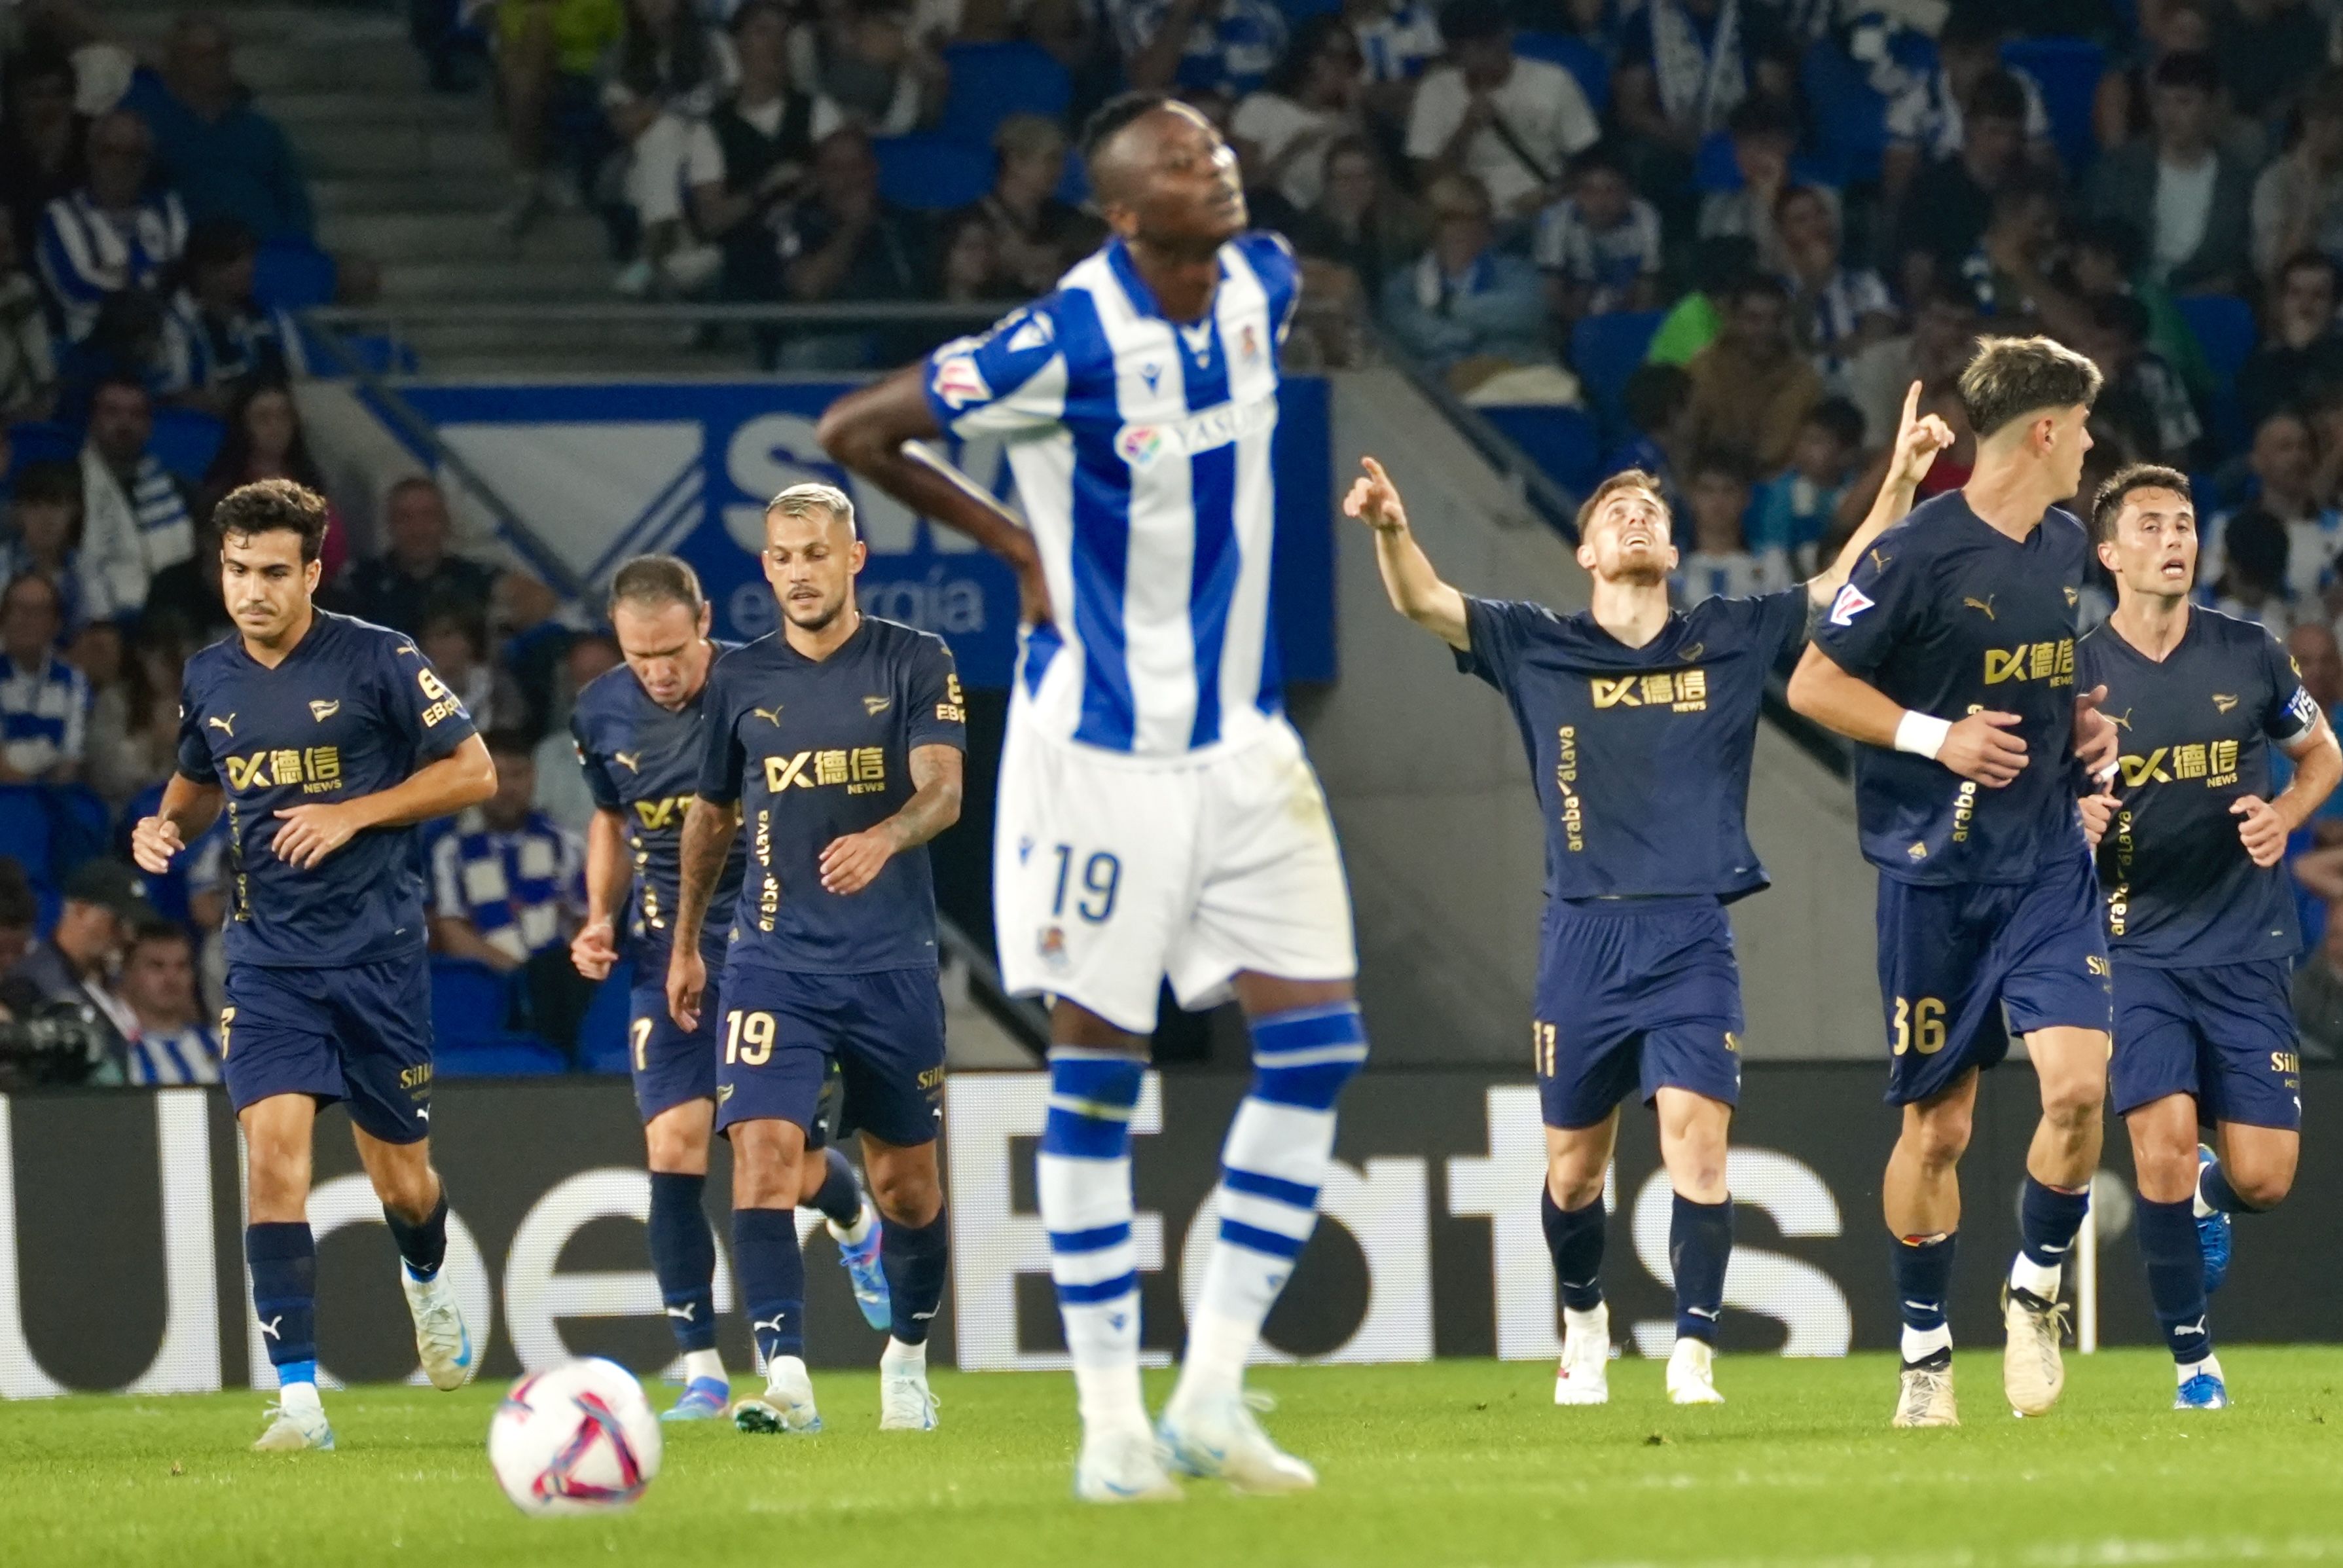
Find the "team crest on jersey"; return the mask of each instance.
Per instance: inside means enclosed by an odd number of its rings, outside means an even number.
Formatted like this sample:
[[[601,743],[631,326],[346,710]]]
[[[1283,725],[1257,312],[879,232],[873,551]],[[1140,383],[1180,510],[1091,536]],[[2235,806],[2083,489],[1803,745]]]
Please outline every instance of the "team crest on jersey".
[[[2216,693],[2212,695],[2212,700],[2217,713],[2226,714],[2232,710],[2237,706],[2238,699],[2235,695]]]
[[[993,393],[970,354],[950,355],[938,362],[931,384],[933,394],[949,407],[958,410],[978,403],[990,401]]]
[[[870,695],[861,699],[868,716],[876,716],[884,712],[891,704],[891,698],[884,696]]]
[[[307,704],[316,722],[322,722],[338,711],[341,703],[337,699],[314,699]]]
[[[1875,606],[1875,601],[1865,595],[1853,582],[1842,586],[1833,601],[1828,618],[1831,624],[1842,627],[1851,626],[1855,618]]]
[[[1163,432],[1153,427],[1135,427],[1125,430],[1118,440],[1118,449],[1124,461],[1132,467],[1144,469],[1151,466],[1161,456],[1164,444]]]
[[[1257,334],[1252,325],[1248,322],[1241,330],[1239,340],[1239,350],[1242,359],[1249,364],[1258,361],[1260,350]]]

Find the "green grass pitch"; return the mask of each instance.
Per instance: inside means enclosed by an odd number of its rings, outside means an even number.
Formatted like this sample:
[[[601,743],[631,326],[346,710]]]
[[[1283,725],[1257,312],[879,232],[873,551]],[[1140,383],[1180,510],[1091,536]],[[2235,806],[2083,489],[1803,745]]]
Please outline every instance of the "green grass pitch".
[[[254,1455],[262,1396],[95,1397],[0,1406],[0,1560],[16,1565],[416,1563],[447,1568],[562,1562],[1090,1565],[1671,1564],[2044,1568],[2343,1560],[2343,1348],[2233,1348],[2223,1358],[2240,1405],[2224,1413],[2172,1413],[2169,1362],[2154,1351],[2070,1357],[2066,1399],[2050,1418],[2019,1422],[2000,1401],[1998,1346],[1967,1348],[1957,1363],[1966,1427],[1956,1432],[1891,1432],[1892,1362],[1877,1355],[1825,1362],[1734,1356],[1719,1363],[1726,1407],[1680,1411],[1664,1404],[1657,1362],[1615,1362],[1608,1408],[1556,1411],[1546,1366],[1478,1362],[1257,1371],[1252,1381],[1281,1400],[1271,1430],[1322,1469],[1322,1489],[1303,1498],[1234,1498],[1216,1483],[1193,1483],[1182,1504],[1088,1510],[1067,1499],[1074,1426],[1071,1384],[1062,1375],[937,1375],[944,1425],[936,1434],[877,1433],[874,1375],[818,1374],[828,1432],[814,1438],[745,1437],[722,1425],[670,1431],[662,1473],[639,1508],[616,1518],[537,1521],[515,1513],[488,1477],[482,1436],[498,1391],[367,1387],[328,1395],[341,1450],[334,1454]]]

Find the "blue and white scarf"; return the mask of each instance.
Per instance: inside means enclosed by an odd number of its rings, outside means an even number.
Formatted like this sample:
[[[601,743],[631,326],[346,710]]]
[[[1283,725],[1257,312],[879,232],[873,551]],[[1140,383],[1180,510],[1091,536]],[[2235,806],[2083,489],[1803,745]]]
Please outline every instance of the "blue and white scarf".
[[[1741,47],[1741,0],[1725,0],[1717,14],[1709,43],[1704,47],[1698,29],[1680,0],[1650,0],[1648,15],[1653,47],[1653,67],[1661,106],[1670,123],[1695,126],[1703,135],[1722,128],[1732,111],[1746,95],[1746,73]]]

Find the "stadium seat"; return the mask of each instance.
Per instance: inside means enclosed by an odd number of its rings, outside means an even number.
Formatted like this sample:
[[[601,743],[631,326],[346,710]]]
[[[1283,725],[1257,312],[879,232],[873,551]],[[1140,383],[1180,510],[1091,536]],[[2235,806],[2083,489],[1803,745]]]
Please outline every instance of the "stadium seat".
[[[1818,150],[1844,184],[1875,181],[1879,177],[1886,139],[1885,98],[1868,84],[1862,70],[1832,38],[1823,38],[1807,49],[1801,65],[1800,84],[1816,134]]]
[[[433,1051],[433,1073],[435,1081],[472,1078],[552,1075],[566,1072],[568,1064],[561,1053],[529,1035],[500,1034],[458,1042],[437,1041]]]
[[[1561,486],[1574,496],[1583,494],[1594,481],[1601,459],[1601,444],[1594,422],[1586,412],[1572,407],[1550,406],[1484,407],[1479,411]]]
[[[436,1038],[443,1043],[503,1039],[510,1003],[507,979],[484,964],[467,960],[435,957],[431,960],[432,1023]]]
[[[51,817],[36,786],[19,784],[0,785],[0,856],[15,859],[34,885],[54,887],[59,879],[52,852]]]
[[[880,194],[900,206],[922,210],[950,210],[974,203],[991,187],[995,157],[988,146],[957,141],[933,133],[918,133],[877,140],[872,144],[880,162]]]
[[[1072,84],[1067,69],[1039,45],[1024,41],[953,44],[942,52],[951,73],[950,89],[937,129],[941,136],[970,145],[989,146],[996,126],[1009,115],[1028,112],[1062,120],[1071,100]]]
[[[629,1070],[628,1032],[629,1019],[629,994],[635,980],[631,960],[621,960],[597,990],[580,1022],[578,1045],[578,1067],[584,1072],[624,1074]]]
[[[2251,441],[2236,394],[2237,376],[2258,341],[2258,332],[2251,307],[2242,299],[2230,295],[2199,294],[2177,297],[2173,302],[2197,340],[2214,386],[2209,410],[2214,436],[2226,450],[2237,450]]]
[[[1558,32],[1523,31],[1515,35],[1514,50],[1519,56],[1544,61],[1565,68],[1575,79],[1593,111],[1599,118],[1607,109],[1610,86],[1610,65],[1602,51],[1578,35]]]
[[[1619,399],[1628,379],[1642,364],[1665,313],[1655,311],[1623,312],[1583,317],[1575,326],[1571,336],[1570,360],[1604,424],[1614,436],[1622,415]]]
[[[419,361],[412,347],[389,333],[335,333],[338,345],[367,372],[380,377],[411,376],[419,372]],[[337,378],[347,374],[340,360],[323,347],[322,335],[307,327],[300,327],[303,355],[308,376],[322,378]]]
[[[149,450],[167,472],[191,481],[205,475],[225,438],[226,427],[220,419],[200,410],[161,404],[155,408]]]
[[[20,472],[26,464],[36,462],[75,462],[81,442],[77,432],[65,424],[45,421],[22,421],[8,426],[8,436],[12,455],[9,468],[10,476]]]
[[[2097,42],[2067,36],[2015,39],[2002,45],[2004,65],[2026,71],[2039,83],[2056,147],[2069,174],[2079,174],[2095,159],[2098,146],[2092,125],[2092,111],[2098,85],[2106,67],[2106,51]]]
[[[268,309],[297,310],[331,304],[337,296],[337,267],[332,256],[307,241],[297,239],[274,239],[262,244],[256,260],[254,289],[255,301]]]

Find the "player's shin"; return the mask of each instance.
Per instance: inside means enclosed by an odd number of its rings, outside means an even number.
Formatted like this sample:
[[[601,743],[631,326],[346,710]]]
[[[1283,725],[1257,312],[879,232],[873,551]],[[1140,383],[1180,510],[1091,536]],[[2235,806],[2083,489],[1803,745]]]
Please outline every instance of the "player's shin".
[[[713,1283],[716,1244],[702,1205],[707,1179],[705,1174],[653,1171],[649,1176],[649,1245],[668,1321],[685,1360],[688,1379],[723,1381],[725,1374],[717,1351]]]
[[[733,1219],[735,1261],[759,1353],[767,1364],[769,1383],[779,1385],[789,1377],[803,1380],[805,1273],[793,1208],[737,1208]]]
[[[1364,1060],[1368,1046],[1356,1002],[1345,1001],[1265,1016],[1251,1020],[1256,1076],[1233,1121],[1223,1147],[1222,1181],[1216,1193],[1219,1224],[1192,1321],[1175,1402],[1235,1392],[1264,1321],[1314,1226],[1319,1192],[1333,1150],[1336,1099]]]
[[[1131,1124],[1145,1074],[1142,1061],[1121,1052],[1061,1046],[1051,1050],[1051,1096],[1037,1161],[1037,1197],[1051,1252],[1051,1269],[1085,1428],[1093,1433],[1113,1429],[1144,1437],[1149,1428],[1139,1373],[1140,1314],[1131,1161]]]
[[[2021,1249],[2012,1266],[2009,1282],[2014,1291],[2022,1292],[2046,1303],[2057,1300],[2064,1262],[2070,1252],[2089,1204],[2088,1185],[2073,1190],[2045,1184],[2029,1172],[2025,1181],[2021,1202]]]
[[[2155,1313],[2183,1380],[2211,1355],[2204,1261],[2190,1201],[2156,1202],[2142,1197],[2137,1203],[2137,1231]]]
[[[931,1322],[940,1308],[946,1277],[949,1251],[949,1215],[940,1206],[929,1224],[915,1228],[898,1221],[885,1225],[880,1252],[893,1310],[890,1345],[918,1349],[923,1354]]]
[[[317,1255],[312,1230],[306,1221],[255,1223],[246,1227],[246,1248],[256,1312],[263,1341],[279,1382],[281,1402],[287,1406],[317,1407],[315,1327]]]
[[[443,1186],[430,1212],[420,1220],[409,1221],[387,1202],[383,1207],[384,1218],[409,1276],[419,1283],[435,1280],[445,1260],[448,1201]]]
[[[1604,1303],[1599,1272],[1606,1238],[1606,1213],[1600,1192],[1583,1206],[1566,1211],[1554,1199],[1550,1183],[1541,1181],[1541,1215],[1543,1229],[1556,1273],[1559,1298],[1565,1313],[1591,1313]]]
[[[1729,1196],[1715,1203],[1699,1203],[1678,1193],[1674,1195],[1670,1231],[1670,1261],[1674,1282],[1677,1337],[1714,1344],[1722,1307],[1725,1282],[1733,1246],[1733,1203]]]
[[[1894,1239],[1891,1265],[1902,1325],[1900,1346],[1903,1362],[1908,1367],[1926,1363],[1940,1356],[1948,1361],[1952,1344],[1946,1312],[1957,1236],[1954,1231]]]
[[[836,1231],[853,1235],[863,1218],[861,1191],[850,1162],[841,1151],[832,1147],[822,1151],[823,1181],[811,1201]]]

